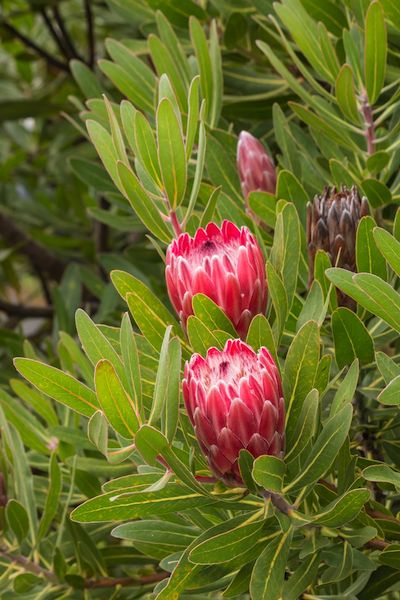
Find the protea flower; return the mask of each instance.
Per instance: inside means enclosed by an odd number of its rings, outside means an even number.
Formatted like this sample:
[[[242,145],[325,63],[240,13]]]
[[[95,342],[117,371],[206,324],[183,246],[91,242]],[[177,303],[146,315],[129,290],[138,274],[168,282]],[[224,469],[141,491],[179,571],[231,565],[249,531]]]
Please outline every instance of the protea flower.
[[[242,340],[227,340],[224,351],[213,348],[209,349],[205,358],[195,353],[185,365],[185,377],[183,381],[183,393],[187,410],[201,448],[208,460],[210,466],[215,475],[229,485],[242,484],[238,463],[240,449],[246,449],[255,457],[266,454],[282,457],[284,449],[284,433],[285,413],[280,376],[276,365],[269,351],[263,346],[257,353]]]
[[[170,299],[185,329],[188,317],[192,314],[192,297],[198,293],[203,293],[215,302],[227,315],[242,338],[246,335],[252,317],[259,313],[265,312],[267,297],[264,260],[262,252],[256,238],[247,227],[240,228],[228,221],[224,221],[220,228],[214,223],[209,223],[205,229],[199,228],[193,238],[186,233],[182,234],[169,245],[166,256],[166,281]]]
[[[248,194],[253,191],[264,191],[275,195],[276,183],[276,172],[273,162],[261,142],[247,131],[241,131],[237,147],[237,166],[241,183],[242,191],[245,198],[247,198]]]
[[[312,282],[314,277],[314,264],[316,252],[321,249],[327,252],[333,265],[352,271],[356,271],[356,257],[355,248],[357,227],[361,218],[369,213],[368,203],[366,197],[361,197],[355,185],[350,189],[344,186],[339,191],[335,186],[331,189],[327,186],[321,196],[316,195],[312,203],[307,205],[307,230],[309,265],[309,286]],[[346,295],[339,293],[339,303],[343,305],[354,304]]]

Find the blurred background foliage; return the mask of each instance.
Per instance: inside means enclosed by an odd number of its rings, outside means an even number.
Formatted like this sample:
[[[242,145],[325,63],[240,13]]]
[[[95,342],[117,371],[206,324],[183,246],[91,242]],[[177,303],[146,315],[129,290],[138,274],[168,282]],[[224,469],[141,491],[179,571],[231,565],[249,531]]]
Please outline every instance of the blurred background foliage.
[[[166,299],[160,250],[107,175],[88,136],[84,122],[89,118],[109,127],[102,94],[106,94],[113,109],[126,97],[154,123],[158,79],[166,71],[179,102],[186,100],[188,83],[199,70],[188,22],[193,15],[209,37],[213,18],[221,56],[221,68],[211,70],[211,84],[201,88],[216,110],[207,116],[207,152],[198,203],[201,208],[188,225],[195,229],[213,188],[222,187],[214,210],[216,219],[230,218],[240,225],[248,222],[235,165],[237,134],[245,128],[264,141],[280,169],[276,197],[250,199],[251,210],[268,225],[261,232],[266,246],[271,246],[277,199],[293,201],[304,225],[306,201],[326,185],[356,184],[368,198],[377,222],[391,228],[400,196],[400,62],[400,12],[397,2],[361,0],[285,0],[277,4],[269,0],[104,0],[3,0],[0,10],[0,162],[0,322],[2,446],[0,466],[0,505],[5,505],[8,497],[16,498],[0,516],[7,537],[6,551],[0,543],[0,593],[3,598],[137,598],[147,594],[154,584],[154,568],[160,556],[150,558],[110,537],[110,524],[82,525],[68,521],[70,508],[99,493],[104,480],[131,472],[132,464],[109,464],[88,437],[77,415],[56,410],[43,396],[16,378],[11,360],[16,354],[43,360],[71,372],[90,373],[91,367],[74,341],[76,308],[83,307],[96,323],[119,324],[124,304],[108,278],[112,268],[127,271],[148,285],[162,301]],[[399,468],[396,408],[369,412],[371,436],[356,428],[355,446],[363,446],[377,458],[388,457]],[[373,398],[399,371],[395,361],[386,361],[380,352],[380,371],[374,366],[361,380],[358,397]],[[400,540],[397,499],[389,509],[378,502],[386,497],[379,487],[373,507],[382,511],[376,521],[365,517],[365,528],[376,523],[390,541]],[[370,586],[368,569],[363,574],[362,600],[377,598],[400,578],[391,561],[379,567]],[[299,289],[286,325],[286,345],[296,332],[296,321],[305,305],[307,271],[304,251],[299,270]],[[379,320],[371,325],[371,335],[379,348],[389,348],[398,362],[398,337]],[[168,21],[184,49],[170,57]],[[126,58],[126,49],[141,62],[145,86],[137,82],[138,70]],[[147,374],[154,379],[154,352],[144,344],[143,354],[149,353]],[[369,269],[386,279],[386,267],[379,258]],[[323,338],[327,356],[335,354],[331,332]],[[374,437],[380,430],[382,415],[391,423],[382,440]],[[311,299],[301,318],[316,316]],[[189,163],[189,175],[192,186],[196,161]],[[102,328],[112,341],[116,329]],[[399,222],[396,218],[393,235],[399,237]],[[378,252],[367,232],[364,239]],[[382,485],[393,491],[391,478]],[[327,282],[322,275],[320,282],[326,292]]]

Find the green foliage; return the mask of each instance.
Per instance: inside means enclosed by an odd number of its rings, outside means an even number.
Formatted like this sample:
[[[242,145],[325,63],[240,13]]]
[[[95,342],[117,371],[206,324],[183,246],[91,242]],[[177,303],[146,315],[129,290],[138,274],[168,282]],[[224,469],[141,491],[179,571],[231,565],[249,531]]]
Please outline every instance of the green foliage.
[[[224,1],[109,0],[102,2],[5,1],[0,20],[2,47],[1,153],[0,280],[5,300],[1,301],[0,480],[0,594],[2,598],[96,598],[288,600],[393,599],[400,591],[399,326],[400,137],[400,10],[390,0],[334,0]],[[213,479],[183,405],[181,391],[184,363],[193,352],[204,353],[238,336],[226,314],[204,294],[197,294],[185,333],[171,310],[164,283],[165,248],[182,228],[192,235],[200,225],[227,219],[251,228],[265,252],[269,297],[266,313],[253,318],[246,340],[256,350],[265,345],[278,362],[286,406],[286,452],[282,458],[240,452],[239,468],[246,487],[229,487]],[[368,200],[371,214],[360,221],[355,242],[356,274],[337,267],[323,250],[316,254],[313,284],[307,285],[306,203],[326,185],[356,185]],[[235,163],[237,133],[250,129],[274,155],[278,173],[275,193],[254,191],[244,201]],[[340,291],[357,303],[356,311],[338,304]]]

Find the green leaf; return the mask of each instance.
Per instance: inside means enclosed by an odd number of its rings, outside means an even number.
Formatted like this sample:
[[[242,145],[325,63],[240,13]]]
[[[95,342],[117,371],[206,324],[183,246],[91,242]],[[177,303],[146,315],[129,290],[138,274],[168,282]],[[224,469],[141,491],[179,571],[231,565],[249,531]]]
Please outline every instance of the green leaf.
[[[157,148],[155,138],[151,127],[148,121],[140,111],[136,111],[134,115],[134,119],[135,145],[137,158],[140,160],[150,176],[158,187],[162,187],[160,167],[158,159]]]
[[[285,463],[294,460],[314,437],[317,429],[317,423],[319,407],[319,395],[317,389],[312,389],[307,395],[304,400],[302,408],[297,422],[293,428],[287,432],[287,443],[286,441],[287,451],[285,457]]]
[[[400,570],[400,544],[392,543],[383,550],[383,551],[379,556],[379,562],[385,565],[387,565]]]
[[[301,249],[300,226],[299,218],[293,203],[287,203],[277,217],[273,246],[272,246],[270,257],[271,262],[277,271],[281,274],[288,301],[288,307],[290,311],[296,287]]]
[[[80,89],[86,98],[88,99],[96,97],[101,97],[102,93],[102,89],[98,79],[90,68],[86,64],[79,60],[74,59],[68,62],[73,76]]]
[[[166,391],[165,414],[164,421],[165,419],[164,427],[165,435],[171,444],[175,436],[178,424],[179,416],[180,391],[181,375],[181,359],[182,361],[181,344],[177,338],[173,338],[169,344],[168,360],[169,376],[168,385]]]
[[[189,560],[196,564],[215,564],[224,563],[235,558],[243,552],[243,550],[255,545],[259,539],[259,535],[264,525],[264,521],[259,521],[247,523],[248,517],[241,517],[241,522],[237,524],[238,519],[233,519],[232,528],[228,531],[218,534],[194,546],[189,555]]]
[[[82,309],[78,309],[75,316],[77,332],[82,346],[93,365],[96,365],[101,359],[107,359],[113,366],[124,387],[128,388],[126,375],[122,361],[110,342],[88,315]]]
[[[379,351],[375,353],[376,363],[379,370],[386,384],[390,384],[391,380],[400,375],[400,366],[391,358],[383,352]]]
[[[129,274],[122,271],[112,271],[111,278],[113,283],[119,293],[127,302],[131,313],[138,326],[150,344],[158,351],[160,350],[166,328],[169,324],[173,326],[173,334],[179,337],[180,331],[179,327],[175,320],[163,304],[141,281]]]
[[[135,404],[124,388],[120,380],[112,363],[107,360],[103,359],[96,364],[95,375],[95,383],[97,396],[100,406],[113,429],[126,439],[133,439],[140,426],[140,422],[136,410]]]
[[[313,582],[317,576],[320,560],[320,556],[318,552],[314,552],[304,559],[289,578],[284,582],[282,594],[282,600],[297,600],[302,594]]]
[[[289,105],[296,115],[305,123],[317,132],[323,133],[330,139],[340,146],[353,149],[357,148],[351,137],[347,133],[344,129],[339,126],[335,126],[326,120],[325,115],[321,116],[298,103],[293,102],[289,102]]]
[[[280,276],[272,264],[269,260],[266,265],[266,273],[268,285],[269,296],[275,311],[276,318],[273,327],[275,342],[275,346],[278,346],[285,324],[288,311],[288,300],[284,285]]]
[[[104,166],[117,188],[120,186],[119,176],[117,170],[117,164],[118,156],[115,150],[111,135],[104,127],[94,120],[87,120],[86,125],[91,140]]]
[[[136,436],[135,441],[135,445],[148,465],[155,466],[157,463],[157,459],[168,445],[168,441],[160,431],[149,425],[146,424],[141,427]]]
[[[182,111],[186,108],[187,92],[188,84],[186,79],[182,77],[178,67],[165,44],[156,36],[154,34],[150,34],[148,38],[148,42],[152,60],[157,72],[160,77],[165,75],[173,88],[174,94],[178,102],[180,111]]]
[[[395,272],[398,277],[400,277],[400,242],[386,230],[376,226],[373,230],[373,237],[378,248],[391,268]]]
[[[127,390],[132,400],[136,412],[139,416],[143,416],[141,373],[138,350],[135,336],[132,327],[129,314],[125,313],[122,319],[120,333],[120,345],[122,358],[126,375]]]
[[[21,503],[14,499],[10,499],[6,505],[5,514],[7,522],[10,528],[18,540],[19,544],[23,542],[27,536],[29,531],[29,519],[26,511],[24,507]]]
[[[322,325],[323,321],[324,321],[328,306],[324,298],[324,294],[321,286],[317,280],[314,280],[305,301],[300,314],[297,320],[296,327],[297,331],[308,321],[312,320],[318,323],[318,325]]]
[[[377,400],[382,404],[387,405],[400,405],[400,375],[399,375],[393,379],[378,396]]]
[[[372,207],[375,208],[386,205],[392,202],[392,195],[388,187],[384,184],[376,179],[372,178],[367,178],[361,182],[361,187],[369,202]]]
[[[280,600],[282,589],[284,582],[284,578],[293,530],[290,527],[288,530],[277,537],[267,545],[257,560],[255,564],[251,578],[250,587],[250,593],[252,600]]]
[[[154,235],[162,241],[168,243],[171,241],[172,235],[162,218],[159,211],[153,202],[148,196],[139,180],[132,170],[122,163],[120,161],[117,165],[118,176],[120,180],[122,188],[121,190],[130,203],[133,209],[139,218],[148,229]]]
[[[272,355],[278,366],[278,361],[272,329],[268,321],[264,315],[258,314],[252,320],[247,335],[246,342],[257,351],[263,346],[267,348]]]
[[[162,178],[165,188],[166,193],[172,208],[176,208],[182,201],[185,194],[187,178],[187,171],[185,149],[181,129],[174,109],[169,99],[163,98],[160,103],[157,112],[157,129],[158,151],[159,160]]]
[[[170,54],[173,58],[174,62],[180,73],[183,80],[188,84],[190,76],[190,68],[185,53],[175,32],[170,22],[160,9],[156,11],[156,22],[161,39],[167,48]]]
[[[294,203],[301,221],[304,226],[305,225],[306,219],[306,209],[309,198],[301,184],[294,174],[286,170],[281,170],[278,175],[276,193],[277,199],[284,199]]]
[[[54,452],[51,456],[49,467],[49,485],[46,497],[45,505],[39,525],[38,538],[40,541],[46,535],[54,518],[56,517],[59,506],[59,501],[62,488],[62,476],[60,468],[57,461],[57,457]]]
[[[71,376],[54,367],[42,363],[34,359],[16,358],[14,364],[18,372],[33,385],[48,396],[72,409],[80,414],[89,417],[98,409],[97,399],[95,393],[88,387]]]
[[[307,395],[313,387],[318,365],[320,349],[320,342],[318,325],[313,321],[308,321],[297,333],[290,346],[287,354],[283,376],[283,388],[286,407],[286,420],[288,433],[296,426],[303,404]]]
[[[197,75],[191,82],[188,95],[188,115],[185,138],[186,158],[188,161],[191,155],[198,127],[199,113],[200,108],[199,95],[200,78]]]
[[[193,351],[205,356],[209,348],[212,347],[223,349],[226,341],[232,337],[231,335],[223,331],[212,331],[197,317],[192,315],[188,318],[187,325],[187,333],[189,341]]]
[[[362,509],[364,505],[370,499],[370,490],[359,488],[347,492],[326,506],[317,516],[312,519],[312,523],[315,524],[331,528],[338,528],[355,519]]]
[[[221,330],[230,334],[235,338],[237,334],[230,320],[215,302],[214,302],[206,295],[200,293],[193,296],[192,305],[195,316],[199,318],[203,322],[206,327],[212,331],[215,330]]]
[[[213,103],[213,90],[214,80],[211,60],[206,37],[202,27],[197,19],[192,16],[189,21],[190,29],[190,36],[197,60],[202,95],[206,101],[207,121],[213,128],[215,125],[211,118]]]
[[[344,64],[340,70],[336,80],[336,98],[339,106],[342,112],[347,118],[356,123],[360,123],[360,114],[358,108],[352,68],[348,64]]]
[[[381,150],[376,152],[372,155],[368,157],[367,162],[367,167],[370,173],[376,173],[382,171],[388,164],[390,160],[390,154],[385,151]]]
[[[342,410],[327,421],[322,431],[318,437],[299,475],[284,488],[283,491],[295,491],[303,488],[313,483],[323,476],[324,474],[331,466],[346,438],[350,428],[352,417],[352,406],[347,404]]]
[[[384,83],[386,67],[387,47],[387,35],[383,11],[380,3],[376,0],[369,5],[365,20],[365,38],[364,61],[364,72],[366,89],[370,105],[375,103],[379,96]]]
[[[334,268],[326,270],[326,275],[334,284],[368,310],[372,313],[381,318],[397,331],[400,331],[400,296],[390,285],[375,275],[366,273],[354,274],[344,269]]]
[[[107,455],[108,433],[108,424],[103,412],[100,410],[95,412],[89,420],[87,430],[87,434],[88,438],[97,449],[105,456]]]
[[[390,466],[383,463],[377,465],[372,465],[364,469],[362,474],[364,478],[368,481],[376,482],[380,483],[387,483],[391,484],[395,486],[397,490],[400,490],[400,473],[391,468]]]
[[[376,225],[375,220],[370,216],[366,216],[361,219],[357,228],[356,241],[356,252],[357,272],[367,272],[375,274],[383,279],[387,279],[387,272],[385,260],[378,249],[374,239],[373,232],[374,228]]]
[[[283,480],[286,470],[286,465],[282,460],[276,457],[266,455],[258,457],[254,462],[253,469],[253,478],[260,486],[269,491],[280,492],[283,485]]]
[[[330,416],[332,416],[341,410],[346,403],[350,403],[353,399],[357,386],[359,375],[359,363],[357,359],[355,359],[337,390],[331,404],[330,412]]]
[[[169,362],[168,358],[169,348],[169,343],[172,326],[170,325],[166,328],[160,350],[158,366],[153,396],[153,401],[149,418],[148,424],[151,425],[160,420],[165,404],[169,380]]]
[[[110,129],[113,143],[115,151],[119,160],[125,164],[129,167],[129,161],[127,157],[124,140],[121,132],[117,118],[115,114],[112,105],[105,95],[104,98],[104,102],[106,107]]]
[[[90,499],[79,506],[71,513],[71,520],[79,522],[102,522],[130,520],[138,518],[161,516],[173,512],[177,512],[185,510],[193,510],[201,506],[212,504],[213,500],[178,484],[169,483],[163,489],[154,492],[148,491],[124,492],[119,494],[115,491]]]
[[[332,328],[335,347],[335,358],[338,365],[339,369],[351,364],[355,358],[358,358],[361,364],[367,364],[373,361],[374,357],[374,348],[372,339],[367,329],[364,324],[354,312],[344,307],[338,307],[332,314]]]
[[[170,522],[158,520],[141,520],[135,522],[125,523],[114,528],[111,533],[113,537],[126,540],[130,542],[141,552],[148,556],[160,559],[165,557],[173,552],[182,551],[191,543],[196,535],[196,529],[192,527]]]
[[[266,223],[269,227],[274,228],[276,221],[276,204],[277,202],[275,196],[266,192],[254,191],[249,194],[247,199],[249,206],[254,213]]]
[[[223,88],[223,76],[221,52],[219,42],[219,32],[216,18],[211,21],[210,34],[209,49],[211,65],[211,71],[213,79],[212,88],[212,94],[210,112],[210,127],[216,127],[218,124],[222,106]]]

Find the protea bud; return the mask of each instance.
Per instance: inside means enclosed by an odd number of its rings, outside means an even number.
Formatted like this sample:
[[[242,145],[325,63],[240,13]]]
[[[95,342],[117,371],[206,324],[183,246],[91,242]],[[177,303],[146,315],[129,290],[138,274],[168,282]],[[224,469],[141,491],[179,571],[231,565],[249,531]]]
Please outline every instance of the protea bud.
[[[228,221],[224,221],[220,228],[214,223],[208,224],[205,229],[199,228],[193,238],[186,233],[182,234],[169,245],[166,256],[166,281],[170,299],[185,328],[188,317],[192,314],[192,297],[198,293],[203,293],[215,302],[227,315],[242,338],[246,335],[252,317],[259,313],[265,312],[267,297],[264,258],[257,240],[247,227],[240,228]]]
[[[282,457],[284,449],[284,433],[285,413],[280,376],[276,365],[271,355],[264,346],[257,352],[240,340],[228,340],[223,351],[212,348],[208,350],[206,358],[195,353],[185,365],[185,377],[183,381],[183,393],[187,410],[201,448],[208,460],[210,466],[215,475],[229,485],[242,484],[238,463],[239,451],[244,448],[255,457],[266,454]]]
[[[307,230],[309,265],[309,286],[312,282],[314,277],[314,264],[316,252],[321,249],[327,252],[333,265],[352,271],[356,271],[356,255],[355,248],[357,227],[361,218],[369,213],[368,203],[366,197],[361,198],[355,185],[350,190],[343,185],[339,191],[335,188],[326,187],[322,195],[316,195],[312,203],[307,205]],[[343,294],[339,294],[339,304],[348,305],[348,298]]]
[[[276,183],[276,171],[272,160],[259,140],[246,131],[241,131],[237,147],[237,165],[243,194],[246,199],[248,194],[253,191],[264,191],[275,195]]]

